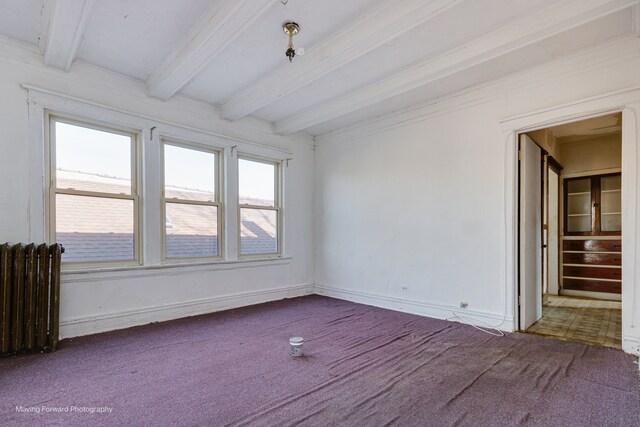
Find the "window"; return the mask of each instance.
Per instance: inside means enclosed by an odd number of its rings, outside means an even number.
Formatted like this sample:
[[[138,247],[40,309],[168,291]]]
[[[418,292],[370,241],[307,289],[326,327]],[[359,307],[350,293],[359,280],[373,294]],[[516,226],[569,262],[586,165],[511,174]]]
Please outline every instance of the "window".
[[[62,259],[65,263],[123,264],[139,261],[138,204],[136,169],[136,133],[128,132],[57,117],[49,117],[50,151],[50,239],[63,245],[65,249]]]
[[[565,235],[621,235],[621,174],[611,174],[590,177],[565,179]]]
[[[266,160],[241,156],[238,161],[239,185],[239,206],[240,222],[239,226],[240,238],[240,255],[250,256],[255,255],[279,255],[281,250],[280,245],[281,216],[280,197],[280,163]]]
[[[166,141],[163,145],[164,179],[163,197],[164,215],[164,258],[178,260],[198,258],[217,258],[221,256],[220,246],[221,226],[221,212],[218,176],[219,172],[218,161],[219,155],[217,151],[198,148]]]

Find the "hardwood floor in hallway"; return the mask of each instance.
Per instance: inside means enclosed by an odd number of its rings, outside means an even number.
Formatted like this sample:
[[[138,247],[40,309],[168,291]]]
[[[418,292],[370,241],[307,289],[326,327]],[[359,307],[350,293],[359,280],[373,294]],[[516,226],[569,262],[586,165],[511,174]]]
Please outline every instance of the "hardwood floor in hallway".
[[[621,302],[561,296],[550,296],[548,301],[543,307],[543,317],[525,332],[540,335],[610,347],[621,349]]]

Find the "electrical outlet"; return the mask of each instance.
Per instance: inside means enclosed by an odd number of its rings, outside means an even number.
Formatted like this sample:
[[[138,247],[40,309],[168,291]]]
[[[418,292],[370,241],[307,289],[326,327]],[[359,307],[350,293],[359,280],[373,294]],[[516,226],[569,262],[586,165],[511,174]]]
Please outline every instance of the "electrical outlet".
[[[468,306],[469,305],[468,302],[460,302],[460,308],[466,309]]]

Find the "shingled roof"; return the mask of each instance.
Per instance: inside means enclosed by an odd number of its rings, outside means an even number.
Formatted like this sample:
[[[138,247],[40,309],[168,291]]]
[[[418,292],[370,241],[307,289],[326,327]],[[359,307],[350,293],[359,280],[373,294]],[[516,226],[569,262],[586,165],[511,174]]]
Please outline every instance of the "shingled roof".
[[[125,199],[121,200],[97,197],[58,195],[56,203],[56,240],[66,248],[63,261],[74,262],[128,260],[133,259],[134,250],[133,221],[133,202]],[[166,246],[168,258],[214,257],[218,255],[216,207],[175,203],[168,201],[166,222],[167,232]],[[276,232],[277,219],[274,210],[241,209],[241,254],[273,253],[277,251]],[[57,170],[57,184],[59,188],[69,188],[91,191],[130,194],[130,180],[69,171]],[[193,189],[166,187],[167,196],[193,200],[212,200],[213,194]],[[268,206],[268,200],[244,200],[240,202]]]

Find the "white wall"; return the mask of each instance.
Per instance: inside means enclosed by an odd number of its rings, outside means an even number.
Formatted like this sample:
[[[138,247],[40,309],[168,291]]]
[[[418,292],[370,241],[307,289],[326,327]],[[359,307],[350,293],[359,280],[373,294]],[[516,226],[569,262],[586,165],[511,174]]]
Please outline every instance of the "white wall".
[[[316,191],[318,211],[316,283],[344,289],[431,303],[444,307],[443,316],[452,315],[445,307],[456,307],[461,302],[469,302],[471,309],[501,314],[503,305],[500,297],[504,283],[501,255],[503,250],[499,236],[503,234],[503,188],[490,183],[501,182],[503,171],[494,164],[504,159],[500,133],[485,124],[495,120],[491,110],[482,105],[468,110],[450,113],[445,120],[426,121],[371,136],[358,142],[321,147],[317,152],[318,181]],[[478,142],[492,140],[498,143],[482,144]]]
[[[620,134],[603,137],[599,137],[586,140],[570,142],[566,142],[559,144],[559,160],[563,167],[562,176],[619,168],[621,167],[621,153],[622,147]]]
[[[619,40],[490,84],[468,90],[415,109],[370,121],[360,126],[317,138],[316,167],[316,292],[381,306],[448,319],[454,310],[507,330],[514,330],[516,261],[515,252],[515,131],[534,130],[596,112],[629,106],[631,112],[637,111],[640,98],[640,38]],[[640,304],[640,285],[632,278],[639,260],[635,258],[633,242],[629,240],[623,250],[628,251],[624,275],[628,278],[623,285],[623,333],[626,351],[640,352],[640,313],[633,308]],[[627,184],[639,192],[632,180],[638,161],[635,156],[635,141],[628,146]],[[457,309],[462,301],[470,303],[467,310]],[[628,123],[633,119],[627,110]]]
[[[219,110],[181,96],[164,103],[147,97],[142,83],[81,63],[75,63],[69,73],[44,68],[40,52],[30,47],[0,38],[0,192],[0,242],[44,242],[44,143],[42,135],[43,112],[46,107],[59,112],[79,114],[87,118],[132,126],[143,134],[144,178],[143,203],[145,207],[144,220],[145,266],[112,271],[63,273],[61,293],[61,335],[66,337],[218,310],[312,292],[313,278],[313,140],[305,135],[282,137],[273,134],[268,123],[251,119],[233,123],[219,119]],[[160,265],[159,154],[158,139],[149,140],[149,129],[157,126],[156,133],[212,145],[223,149],[232,169],[231,147],[235,146],[238,151],[291,160],[285,171],[285,257],[276,260],[245,262],[235,260],[235,230],[228,230],[229,261],[215,264],[165,267]],[[38,86],[46,90],[25,90],[23,84]],[[233,203],[227,205],[229,218],[234,218]],[[227,185],[235,185],[231,178]]]

